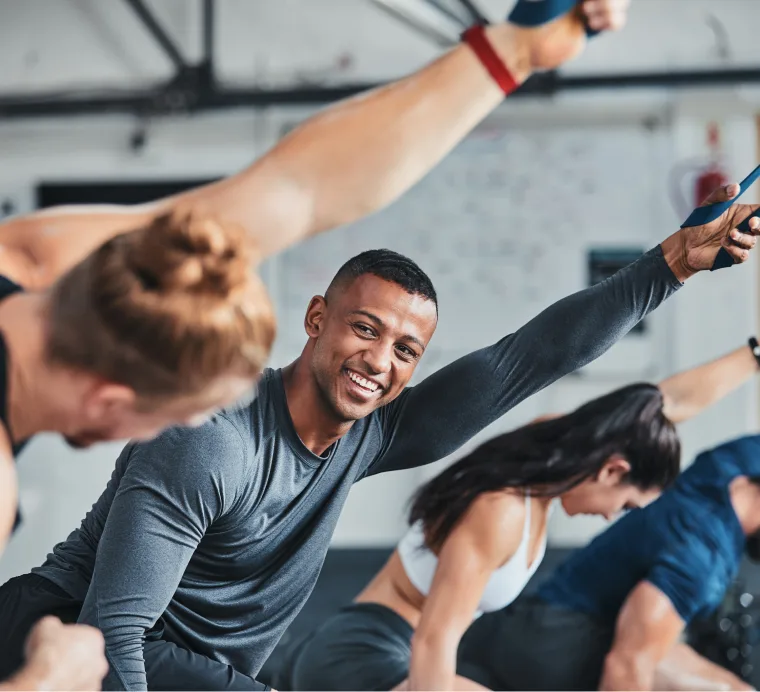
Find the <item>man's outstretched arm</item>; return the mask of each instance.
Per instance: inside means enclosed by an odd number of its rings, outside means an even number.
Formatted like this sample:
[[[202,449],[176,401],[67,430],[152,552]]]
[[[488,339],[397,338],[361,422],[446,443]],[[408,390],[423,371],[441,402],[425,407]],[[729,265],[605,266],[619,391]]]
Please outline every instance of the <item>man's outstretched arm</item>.
[[[28,288],[44,288],[111,236],[144,225],[157,215],[178,208],[195,208],[246,227],[266,257],[313,234],[354,221],[389,204],[418,181],[502,101],[504,95],[468,46],[460,45],[415,74],[384,87],[336,105],[309,119],[252,166],[225,180],[151,204],[132,207],[79,207],[57,208],[11,220],[0,226],[0,272]],[[522,29],[506,23],[486,29],[492,45],[518,82],[524,81],[533,71],[552,68],[579,54],[585,43],[584,29],[575,12],[538,29]],[[628,0],[582,0],[596,29],[618,28]]]
[[[760,218],[752,218],[748,234],[739,232],[735,227],[756,210],[754,205],[734,204],[718,219],[705,225],[680,229],[644,256],[605,281],[569,296],[552,305],[519,329],[491,345],[462,357],[406,391],[383,411],[390,445],[385,452],[369,470],[370,474],[431,463],[454,452],[476,434],[523,400],[567,374],[584,366],[600,356],[631,330],[633,326],[670,296],[694,273],[711,268],[720,249],[724,248],[738,263],[746,260],[760,230]],[[729,201],[739,193],[739,185],[733,184],[717,190],[704,204]],[[484,315],[484,319],[500,319],[500,315]]]

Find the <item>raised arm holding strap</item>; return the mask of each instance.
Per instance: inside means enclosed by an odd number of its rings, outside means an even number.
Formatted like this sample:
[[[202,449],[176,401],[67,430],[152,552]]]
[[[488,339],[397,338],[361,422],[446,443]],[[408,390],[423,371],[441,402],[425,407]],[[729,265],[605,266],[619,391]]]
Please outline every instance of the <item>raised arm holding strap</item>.
[[[681,228],[693,227],[707,224],[717,219],[731,207],[739,198],[760,176],[760,164],[741,182],[739,194],[730,200],[697,207],[682,224]],[[735,262],[728,252],[723,248],[721,248],[710,271],[732,266]],[[736,226],[737,230],[744,232],[750,232],[749,222],[759,209],[756,209]]]

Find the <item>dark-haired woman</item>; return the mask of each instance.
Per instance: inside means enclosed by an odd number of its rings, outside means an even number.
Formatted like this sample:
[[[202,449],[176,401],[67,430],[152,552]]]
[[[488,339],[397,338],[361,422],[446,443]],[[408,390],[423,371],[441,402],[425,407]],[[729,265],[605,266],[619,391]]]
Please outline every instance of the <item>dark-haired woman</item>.
[[[456,655],[461,636],[480,613],[503,608],[518,596],[542,560],[545,551],[547,520],[556,499],[569,515],[596,514],[610,518],[624,510],[649,504],[678,476],[680,462],[680,442],[674,425],[695,415],[750,378],[758,365],[749,347],[742,347],[719,359],[669,378],[658,385],[633,384],[591,401],[567,415],[545,418],[489,440],[420,488],[412,503],[409,529],[386,564],[354,602],[327,621],[293,651],[279,687],[289,689],[348,690],[442,690],[483,689],[472,681],[456,675]]]

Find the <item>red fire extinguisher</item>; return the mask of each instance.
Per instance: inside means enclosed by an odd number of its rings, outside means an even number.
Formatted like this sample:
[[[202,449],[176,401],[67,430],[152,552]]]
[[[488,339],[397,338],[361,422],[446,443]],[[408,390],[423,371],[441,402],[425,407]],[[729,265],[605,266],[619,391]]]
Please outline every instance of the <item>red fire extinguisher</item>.
[[[707,129],[707,141],[709,152],[706,162],[704,157],[684,160],[674,166],[669,175],[669,184],[672,202],[679,217],[685,218],[695,206],[699,206],[715,189],[730,182],[723,164],[723,157],[721,149],[719,127],[717,123],[711,122]],[[688,193],[687,180],[693,181],[691,195]]]
[[[718,126],[715,122],[711,122],[708,127],[708,146],[710,153],[710,161],[702,170],[695,180],[694,193],[694,200],[695,206],[699,205],[716,189],[729,183],[728,177],[721,164],[721,154],[719,130]]]

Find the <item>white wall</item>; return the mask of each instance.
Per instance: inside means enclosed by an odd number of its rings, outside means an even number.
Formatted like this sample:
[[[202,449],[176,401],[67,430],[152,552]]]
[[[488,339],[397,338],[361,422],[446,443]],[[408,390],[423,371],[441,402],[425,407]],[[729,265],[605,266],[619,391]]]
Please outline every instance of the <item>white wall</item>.
[[[135,119],[120,116],[0,123],[0,200],[10,197],[21,211],[31,208],[35,182],[42,180],[201,178],[234,172],[274,144],[283,125],[304,117],[306,110],[271,109],[259,112],[244,111],[192,118],[165,119],[149,123],[147,148],[137,155],[127,146]],[[436,55],[435,49],[361,0],[259,0],[255,3],[221,0],[218,30],[221,72],[225,79],[250,82],[253,75],[265,75],[265,83],[296,83],[324,68],[319,78],[383,79],[412,69]],[[63,84],[140,84],[169,74],[165,62],[119,2],[27,0],[4,5],[0,34],[0,91],[58,88]],[[648,200],[646,239],[655,240],[675,229],[682,220],[669,206],[665,186],[668,170],[676,161],[703,153],[706,121],[715,117],[722,123],[731,170],[738,178],[750,169],[757,156],[754,114],[760,109],[756,92],[725,90],[702,93],[647,92],[563,97],[548,102],[506,103],[498,116],[517,129],[537,123],[549,131],[595,118],[609,124],[653,114],[667,124],[669,134],[658,151],[652,174],[664,186],[659,201],[645,194],[653,181],[630,182],[623,194]],[[73,453],[54,438],[43,437],[33,443],[18,464],[26,522],[0,564],[0,581],[39,562],[53,544],[71,531],[105,485],[120,445],[101,446],[86,453]],[[757,264],[696,279],[656,315],[658,360],[645,376],[655,378],[710,358],[741,343],[756,329]],[[713,65],[714,44],[703,18],[716,4],[700,0],[635,0],[630,28],[618,38],[602,37],[572,69],[578,71]],[[402,529],[404,504],[415,484],[434,470],[389,475],[357,485],[336,534],[336,545],[380,545],[393,543]],[[701,448],[751,428],[757,422],[755,389],[748,387],[684,429],[685,460]],[[598,370],[596,377],[568,378],[513,411],[501,425],[518,425],[541,411],[564,410],[627,381],[625,373],[609,376]],[[721,16],[729,30],[738,60],[750,60],[760,5],[750,0],[721,0]],[[180,0],[152,3],[190,55],[198,55],[196,3]],[[555,543],[581,543],[600,528],[600,521],[556,517],[551,530]],[[279,310],[284,308],[278,278],[289,261],[287,253],[264,270]],[[299,336],[280,340],[273,361],[279,366],[297,354]],[[353,66],[341,73],[331,68],[340,54],[347,52],[354,57]],[[567,266],[581,267],[584,248],[578,245]],[[485,4],[494,11],[508,4],[493,0]],[[611,357],[624,361],[626,344]],[[372,228],[382,228],[382,215]]]

